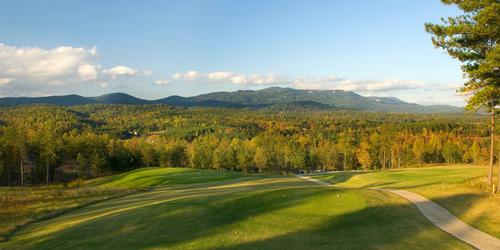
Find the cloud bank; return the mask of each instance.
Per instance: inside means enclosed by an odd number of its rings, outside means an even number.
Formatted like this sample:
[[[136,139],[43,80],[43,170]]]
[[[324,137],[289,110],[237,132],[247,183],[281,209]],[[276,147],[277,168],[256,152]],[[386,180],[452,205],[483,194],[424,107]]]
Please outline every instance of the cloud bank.
[[[170,84],[170,80],[157,80],[153,82],[155,85],[166,85]]]
[[[45,49],[37,47],[17,47],[0,44],[0,91],[5,95],[37,95],[51,92],[51,89],[58,87],[69,87],[82,84],[94,84],[102,86],[107,86],[109,80],[115,80],[122,77],[132,77],[148,75],[151,71],[144,71],[124,66],[117,66],[107,69],[103,69],[101,65],[96,62],[99,58],[99,54],[96,47],[88,48],[83,48],[64,46],[51,49]]]
[[[394,96],[410,102],[414,102],[422,104],[447,104],[463,106],[464,102],[464,98],[456,93],[456,89],[461,85],[456,83],[452,84],[425,83],[421,81],[391,78],[387,79],[353,79],[337,77],[333,75],[322,77],[307,76],[295,77],[290,77],[272,73],[258,74],[249,74],[227,71],[202,72],[194,70],[183,72],[179,72],[174,74],[168,79],[168,83],[189,84],[196,84],[201,85],[215,83],[236,85],[238,89],[249,88],[274,86],[289,87],[300,89],[315,90],[338,90],[353,91],[366,96]]]
[[[239,73],[224,71],[219,71],[206,73],[202,73],[197,71],[191,70],[191,71],[176,73],[172,75],[171,79],[174,81],[181,81],[195,83],[204,83],[208,82],[217,83],[228,83],[240,85],[274,85],[286,83],[287,79],[283,77],[271,73],[265,74],[249,74]]]
[[[317,89],[330,90],[337,89],[349,91],[364,92],[379,92],[401,90],[418,89],[425,86],[422,82],[405,80],[392,79],[380,80],[357,80],[341,78],[333,76],[319,78],[315,77],[305,77],[291,78],[272,73],[260,74],[248,74],[225,71],[219,71],[204,73],[194,70],[184,72],[179,72],[172,75],[171,81],[179,81],[198,84],[211,83],[227,83],[245,86],[287,86],[300,89]]]
[[[100,56],[96,47],[89,48],[64,46],[48,49],[36,47],[21,47],[11,46],[0,43],[0,96],[34,96],[75,93],[93,90],[98,93],[106,89],[105,92],[113,91],[132,86],[140,86],[140,79],[151,75],[151,70],[143,70],[121,64],[108,67],[103,67],[99,62]],[[320,77],[314,76],[307,76],[293,77],[272,73],[253,74],[228,71],[203,72],[195,70],[190,70],[185,72],[179,72],[165,78],[149,81],[154,86],[167,86],[187,84],[201,85],[205,84],[227,84],[232,85],[239,89],[278,86],[306,89],[332,90],[337,89],[356,92],[365,95],[396,96],[405,100],[421,103],[448,103],[463,104],[463,98],[456,95],[454,90],[461,84],[432,84],[413,80],[397,79],[354,79],[331,76]],[[199,89],[211,89],[204,85]]]

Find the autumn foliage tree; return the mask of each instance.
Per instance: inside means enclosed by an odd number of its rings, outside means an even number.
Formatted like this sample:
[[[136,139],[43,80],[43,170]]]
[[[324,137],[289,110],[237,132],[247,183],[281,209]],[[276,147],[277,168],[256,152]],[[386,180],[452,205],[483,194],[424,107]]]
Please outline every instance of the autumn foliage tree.
[[[484,164],[488,159],[488,128],[480,116],[454,114],[444,115],[425,115],[335,111],[302,112],[292,110],[276,115],[274,111],[226,109],[178,109],[167,106],[88,105],[73,107],[64,107],[37,105],[15,107],[0,107],[0,185],[22,185],[27,186],[70,181],[76,178],[86,179],[118,173],[141,167],[182,167],[280,174],[296,173],[301,171],[399,168],[429,163],[471,163]]]

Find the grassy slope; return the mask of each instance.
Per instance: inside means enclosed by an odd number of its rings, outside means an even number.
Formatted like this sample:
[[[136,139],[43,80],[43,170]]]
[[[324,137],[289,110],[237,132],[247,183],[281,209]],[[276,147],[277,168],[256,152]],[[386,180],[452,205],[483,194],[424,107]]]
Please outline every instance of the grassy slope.
[[[369,190],[334,190],[316,185],[293,177],[277,177],[182,169],[147,169],[89,182],[94,186],[141,186],[159,185],[151,190],[93,204],[45,221],[32,224],[17,232],[8,242],[0,243],[0,248],[17,249],[179,249],[305,249],[360,248],[366,249],[395,248],[410,248],[430,249],[438,245],[443,249],[468,248],[465,245],[431,225],[415,208],[399,197]]]
[[[235,172],[228,172],[208,170],[202,170],[186,168],[141,168],[136,170],[111,176],[90,180],[86,184],[90,186],[118,188],[132,188],[147,187],[185,184],[211,182],[234,178],[243,177],[243,174]]]
[[[0,188],[0,240],[3,240],[7,235],[18,227],[26,224],[49,216],[53,216],[62,211],[78,207],[89,203],[132,192],[133,190],[85,187],[81,188],[65,188],[60,185],[52,185],[54,186],[36,187],[30,187],[20,188],[18,187]]]
[[[500,238],[500,215],[498,212],[500,209],[500,195],[490,195],[486,186],[487,167],[476,167],[460,165],[448,166],[394,170],[364,173],[338,173],[314,177],[324,181],[336,184],[337,187],[353,188],[388,188],[403,189],[415,192],[427,197],[449,209],[452,213],[473,226]]]
[[[94,202],[134,192],[140,189],[161,185],[169,185],[193,183],[198,183],[226,179],[241,176],[239,173],[208,171],[202,171],[190,169],[176,169],[143,168],[133,171],[108,177],[100,178],[88,181],[77,187],[67,188],[61,185],[56,185],[36,187],[4,187],[0,188],[0,240],[3,240],[7,235],[18,227],[43,218],[56,215],[61,212]]]

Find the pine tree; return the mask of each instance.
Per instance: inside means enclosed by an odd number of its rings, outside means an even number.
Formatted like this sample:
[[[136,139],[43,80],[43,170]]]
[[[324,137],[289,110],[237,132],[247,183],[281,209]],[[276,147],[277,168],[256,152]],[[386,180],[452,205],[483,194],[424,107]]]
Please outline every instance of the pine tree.
[[[491,111],[490,161],[490,167],[488,179],[489,184],[492,185],[493,176],[494,144],[495,108],[500,102],[500,48],[497,46],[500,41],[500,2],[497,0],[441,0],[445,4],[450,5],[454,4],[465,13],[456,17],[450,17],[446,19],[442,19],[443,24],[425,24],[426,31],[433,35],[432,41],[435,46],[446,50],[450,56],[462,62],[461,68],[467,80],[460,91],[469,96],[467,108],[471,109],[475,109],[483,107]]]

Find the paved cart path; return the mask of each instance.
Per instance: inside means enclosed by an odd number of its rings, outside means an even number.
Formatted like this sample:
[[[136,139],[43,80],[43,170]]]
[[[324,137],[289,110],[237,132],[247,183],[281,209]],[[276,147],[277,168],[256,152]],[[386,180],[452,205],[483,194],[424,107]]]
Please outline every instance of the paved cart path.
[[[418,194],[404,190],[386,189],[371,189],[375,190],[393,193],[406,199],[414,204],[425,217],[440,229],[467,243],[476,248],[487,250],[491,249],[500,250],[500,239],[499,239],[481,231],[465,223],[451,213],[446,209],[434,202]],[[331,184],[310,177],[297,175],[299,178],[322,185],[331,186]]]

